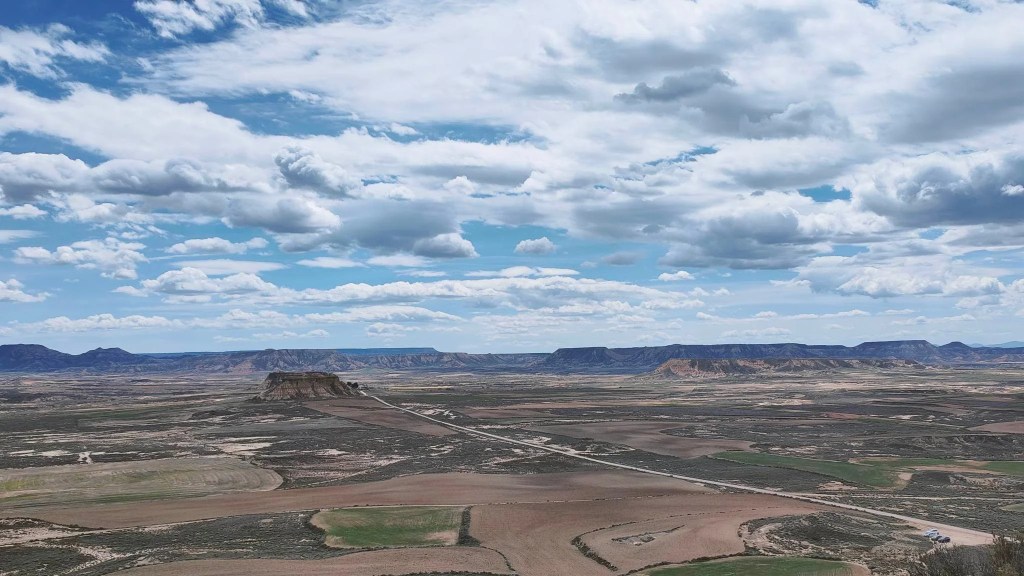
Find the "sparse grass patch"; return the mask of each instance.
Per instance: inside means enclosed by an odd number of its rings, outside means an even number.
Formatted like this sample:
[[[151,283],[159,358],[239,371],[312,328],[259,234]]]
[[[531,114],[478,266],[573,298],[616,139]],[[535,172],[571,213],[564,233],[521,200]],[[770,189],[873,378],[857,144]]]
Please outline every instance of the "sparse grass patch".
[[[900,471],[913,471],[920,468],[944,466],[962,468],[966,471],[975,470],[979,473],[991,472],[1013,476],[1024,477],[1024,461],[975,461],[929,458],[865,458],[855,462],[825,460],[751,452],[727,451],[716,454],[712,457],[738,463],[798,470],[833,477],[850,483],[877,488],[892,488],[900,485],[899,476]]]
[[[421,546],[456,545],[462,520],[463,508],[446,506],[429,507],[425,506],[398,507],[373,507],[351,508],[321,511],[312,517],[311,523],[326,533],[325,544],[332,547],[348,548],[410,547]]]
[[[761,453],[728,451],[717,454],[713,457],[739,463],[799,470],[837,478],[847,482],[879,488],[889,488],[897,485],[898,479],[897,473],[888,468],[867,464],[860,464],[837,461],[812,459]]]
[[[982,467],[985,470],[1002,473],[1007,475],[1018,476],[1024,476],[1024,462],[1018,461],[993,461],[986,464]]]
[[[849,565],[841,562],[806,558],[784,557],[741,557],[724,560],[704,562],[680,566],[654,569],[646,574],[650,576],[849,576],[855,573]]]
[[[5,505],[34,505],[133,501],[196,496],[236,491],[269,490],[277,487],[282,480],[275,472],[257,467],[234,458],[171,458],[126,462],[116,462],[81,465],[65,465],[18,469],[0,469],[0,501]],[[30,493],[17,494],[30,489]]]
[[[0,492],[11,492],[35,489],[43,484],[37,479],[32,479],[26,478],[24,479],[19,479],[0,481]]]

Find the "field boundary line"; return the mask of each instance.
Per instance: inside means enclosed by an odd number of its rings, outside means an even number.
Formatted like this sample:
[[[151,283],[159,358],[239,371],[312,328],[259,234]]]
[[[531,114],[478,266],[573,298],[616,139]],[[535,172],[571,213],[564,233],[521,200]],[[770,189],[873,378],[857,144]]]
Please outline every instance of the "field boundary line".
[[[832,508],[837,508],[900,521],[921,528],[926,527],[958,531],[981,538],[990,539],[991,534],[971,529],[933,522],[927,520],[871,508],[826,500],[797,493],[778,491],[739,484],[693,477],[608,461],[541,444],[511,438],[447,422],[386,401],[379,397],[360,391],[364,395],[386,406],[458,431],[503,442],[537,449],[610,467],[681,480],[700,485],[731,489],[744,492],[781,497],[815,504]]]

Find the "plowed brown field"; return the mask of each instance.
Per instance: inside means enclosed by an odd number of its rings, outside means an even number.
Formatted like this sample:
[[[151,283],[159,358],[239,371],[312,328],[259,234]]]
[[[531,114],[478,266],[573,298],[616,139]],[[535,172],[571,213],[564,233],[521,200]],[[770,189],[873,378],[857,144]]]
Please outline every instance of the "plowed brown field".
[[[434,436],[444,436],[456,434],[454,430],[409,415],[383,406],[373,400],[366,398],[346,398],[346,399],[311,402],[304,404],[308,407],[315,410],[347,419],[385,427],[404,430]]]
[[[468,573],[511,574],[500,554],[487,548],[465,547],[438,547],[432,548],[380,550],[356,553],[323,560],[278,560],[270,559],[248,560],[211,560],[178,562],[140,567],[117,572],[121,576],[277,576],[375,576],[432,573],[442,573],[456,571]]]
[[[282,478],[274,471],[258,467],[235,458],[219,457],[215,458],[173,458],[15,469],[0,469],[0,504],[4,509],[23,508],[54,504],[67,505],[116,500],[120,501],[191,497],[228,493],[246,493],[275,490],[282,482]]]
[[[705,488],[679,480],[626,471],[591,472],[515,475],[457,473],[417,475],[360,484],[252,493],[240,493],[165,501],[99,504],[84,506],[53,506],[16,510],[0,510],[0,517],[32,517],[60,524],[104,528],[116,528],[174,523],[239,515],[349,507],[363,505],[423,504],[428,505],[463,505],[514,502],[538,502],[624,498],[707,492]]]
[[[535,431],[579,438],[587,438],[615,444],[619,444],[654,453],[685,458],[693,458],[730,450],[748,450],[752,443],[738,440],[718,439],[688,438],[666,434],[662,432],[680,426],[670,422],[632,421],[588,423],[530,427]]]
[[[470,533],[485,545],[501,551],[521,576],[593,576],[614,573],[594,560],[586,557],[571,543],[578,535],[593,550],[619,568],[632,570],[662,562],[682,562],[702,557],[743,552],[743,544],[737,530],[743,522],[757,518],[815,512],[821,507],[769,496],[753,495],[693,494],[689,495],[607,501],[593,501],[538,504],[499,504],[473,507]],[[650,532],[665,531],[680,526],[684,528],[656,536],[652,542],[638,546],[612,539]]]

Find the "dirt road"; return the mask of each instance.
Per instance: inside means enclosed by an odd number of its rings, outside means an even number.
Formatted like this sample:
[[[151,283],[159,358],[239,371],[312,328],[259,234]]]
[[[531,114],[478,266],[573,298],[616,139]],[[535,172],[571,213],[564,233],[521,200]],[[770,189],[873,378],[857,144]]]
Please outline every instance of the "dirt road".
[[[611,467],[681,480],[697,484],[758,494],[770,495],[892,519],[904,522],[918,529],[936,528],[957,543],[965,545],[979,545],[992,543],[991,534],[965,528],[936,523],[923,519],[906,516],[871,508],[835,502],[802,494],[785,492],[737,484],[675,474],[603,460],[534,442],[518,440],[450,423],[388,402],[376,396],[365,394],[381,404],[459,431],[507,443],[538,449]]]

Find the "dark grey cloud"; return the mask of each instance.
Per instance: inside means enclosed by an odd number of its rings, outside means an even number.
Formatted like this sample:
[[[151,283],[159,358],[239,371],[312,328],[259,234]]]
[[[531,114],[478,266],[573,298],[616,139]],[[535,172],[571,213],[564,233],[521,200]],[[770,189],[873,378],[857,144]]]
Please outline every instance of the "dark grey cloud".
[[[833,63],[828,66],[828,72],[833,75],[839,77],[854,77],[863,75],[865,72],[862,66],[855,62],[849,61],[841,61]]]
[[[672,246],[667,254],[659,260],[660,264],[675,267],[710,267],[721,266],[739,269],[786,269],[805,263],[822,250],[822,238],[810,235],[801,229],[799,216],[794,210],[766,210],[760,211],[748,211],[722,215],[703,219],[684,229],[679,236],[680,241]]]
[[[321,228],[318,232],[305,226],[290,230],[277,230],[288,233],[277,240],[284,251],[297,252],[326,248],[341,250],[361,247],[379,254],[404,253],[433,258],[450,258],[473,257],[477,255],[472,243],[460,236],[458,217],[452,206],[435,202],[420,201],[370,200],[347,200],[344,224],[331,228]],[[263,221],[263,228],[269,223]]]
[[[661,39],[645,41],[623,41],[589,35],[581,35],[577,43],[593,60],[593,65],[604,75],[614,80],[627,81],[642,77],[698,67],[718,64],[723,61],[722,55],[707,47],[691,48],[683,47]]]
[[[617,251],[601,258],[602,263],[614,266],[628,266],[633,265],[639,262],[643,259],[644,255],[642,252],[630,251]]]
[[[884,216],[897,225],[911,227],[927,227],[939,225],[998,223],[1008,224],[1020,222],[1024,217],[1024,155],[1016,153],[993,162],[937,155],[920,161],[908,169],[900,165],[889,166],[876,175],[872,185],[856,191],[854,199],[857,206]]]
[[[688,121],[709,132],[726,135],[757,139],[802,137],[812,135],[835,137],[846,135],[849,131],[848,121],[839,115],[831,104],[825,101],[801,101],[782,104],[773,104],[770,97],[763,95],[749,95],[723,70],[716,68],[695,68],[681,74],[665,77],[659,85],[651,86],[644,82],[637,84],[632,92],[618,94],[613,98],[621,104],[642,109],[653,114],[674,116]]]
[[[305,197],[282,198],[266,197],[232,199],[224,220],[230,226],[241,226],[258,227],[275,233],[296,234],[320,232],[338,228],[341,224],[341,219],[335,214],[312,199]]]
[[[670,198],[634,198],[622,201],[597,203],[582,202],[573,209],[573,220],[580,230],[597,236],[615,239],[629,239],[649,236],[653,233],[680,223],[686,211],[686,207],[680,204],[678,200]]]
[[[61,154],[46,154],[28,153],[20,154],[0,153],[0,188],[8,202],[28,202],[51,193],[97,193],[133,195],[155,197],[181,193],[243,191],[250,188],[245,184],[229,182],[215,168],[194,160],[180,158],[161,161],[144,161],[128,159],[114,159],[92,167],[79,160],[73,160]]]
[[[717,239],[701,245],[675,245],[657,262],[662,265],[673,267],[726,267],[734,269],[763,269],[770,270],[789,269],[805,263],[820,251],[804,245],[778,245],[762,244],[751,238],[733,238],[731,239]]]
[[[837,137],[847,134],[849,130],[849,125],[846,119],[839,116],[831,104],[823,101],[800,102],[789,105],[784,110],[753,120],[745,116],[741,117],[739,127],[740,134],[753,138],[786,138],[813,135]]]
[[[1024,115],[1024,59],[1005,64],[972,63],[972,67],[941,72],[930,78],[922,89],[912,94],[892,95],[888,106],[896,111],[891,126],[882,133],[888,139],[899,142],[930,142],[975,136],[991,129],[1021,122]]]
[[[411,252],[416,242],[443,234],[458,232],[457,216],[451,206],[434,202],[412,201],[371,201],[354,206],[346,221],[344,229],[336,236],[355,243],[362,247],[383,253],[404,252]]]
[[[143,162],[131,160],[111,160],[100,165],[90,171],[89,180],[101,192],[123,194],[134,194],[146,196],[162,196],[178,192],[200,192],[237,191],[245,188],[232,185],[196,161],[185,159],[173,159],[163,162]]]
[[[659,86],[652,87],[645,82],[638,83],[632,92],[616,95],[616,99],[625,102],[672,102],[706,92],[716,85],[727,86],[735,86],[733,79],[724,71],[718,68],[702,67],[688,70],[683,73],[665,77]]]
[[[74,187],[89,169],[88,165],[79,160],[74,160],[62,154],[45,154],[33,153],[15,154],[0,151],[0,192],[6,201],[13,204],[33,201],[39,197],[55,191],[63,191]]]

